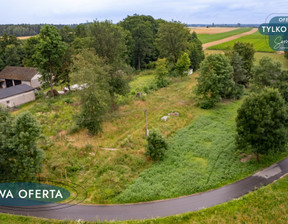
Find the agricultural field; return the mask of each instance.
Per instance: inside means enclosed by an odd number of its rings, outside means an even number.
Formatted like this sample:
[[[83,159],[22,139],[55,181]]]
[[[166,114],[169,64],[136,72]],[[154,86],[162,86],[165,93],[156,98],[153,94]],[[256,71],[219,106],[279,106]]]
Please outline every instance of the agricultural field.
[[[232,31],[238,29],[239,29],[239,27],[235,28],[237,27],[207,27],[209,28],[203,27],[189,27],[190,31],[190,33],[194,32],[194,31],[198,34],[215,34],[227,32]]]
[[[266,57],[270,57],[272,60],[280,62],[282,65],[282,69],[287,70],[288,70],[288,61],[284,56],[282,53],[278,53],[276,52],[272,53],[264,52],[256,52],[254,56],[255,60],[255,65],[257,65],[260,59],[265,56]],[[205,55],[215,54],[219,53],[224,54],[224,51],[222,50],[205,50]]]
[[[232,36],[252,30],[252,28],[238,28],[240,29],[235,29],[227,32],[212,34],[207,34],[201,33],[197,34],[198,37],[203,44],[210,42],[212,42],[218,40],[224,39],[224,38]]]
[[[231,49],[233,46],[235,42],[246,42],[251,43],[253,44],[256,51],[261,52],[275,52],[269,46],[268,40],[266,36],[260,34],[259,31],[258,31],[253,34],[241,37],[237,39],[227,42],[217,45],[207,48],[210,50],[220,50]]]

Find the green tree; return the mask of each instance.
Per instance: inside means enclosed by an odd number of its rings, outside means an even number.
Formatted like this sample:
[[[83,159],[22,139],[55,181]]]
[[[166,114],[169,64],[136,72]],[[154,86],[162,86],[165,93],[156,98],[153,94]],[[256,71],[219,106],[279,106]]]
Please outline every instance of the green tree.
[[[278,91],[278,90],[267,88],[258,94],[254,93],[249,96],[238,110],[238,114],[236,119],[237,129],[236,143],[240,150],[250,149],[257,155],[257,159],[259,162],[259,154],[264,154],[270,151],[283,151],[288,140],[287,137],[287,128],[288,124],[287,109],[285,102]]]
[[[240,42],[236,42],[233,47],[233,51],[238,53],[241,57],[242,61],[243,59],[244,65],[246,67],[244,67],[247,73],[247,78],[249,81],[252,77],[252,70],[254,58],[255,50],[253,46],[254,45],[250,43]]]
[[[189,55],[190,60],[191,64],[190,66],[193,70],[194,71],[198,70],[200,66],[200,64],[204,59],[205,57],[201,42],[198,38],[196,32],[193,32],[190,38],[189,39],[189,43],[187,52]]]
[[[0,107],[0,155],[1,153],[0,162],[0,178],[3,179],[23,179],[28,177],[32,177],[41,171],[42,167],[42,163],[44,158],[44,152],[37,147],[37,141],[40,135],[40,126],[38,122],[34,119],[30,113],[26,112],[20,115],[15,119],[12,118],[6,110]]]
[[[39,37],[31,37],[27,39],[24,44],[24,56],[25,54],[23,61],[24,66],[29,67],[37,67],[37,59],[36,61],[35,57],[37,50],[37,45],[38,45],[40,41]]]
[[[57,72],[62,65],[64,54],[65,56],[66,45],[63,41],[58,29],[52,25],[45,25],[41,30],[39,36],[40,40],[38,44],[37,43],[37,48],[36,55],[34,56],[36,60],[37,66],[42,75],[42,80],[45,84],[49,84],[51,92],[51,96],[54,97],[53,90],[54,83]]]
[[[288,71],[282,71],[280,75],[277,77],[276,81],[272,83],[272,87],[277,88],[287,104],[288,100]]]
[[[83,38],[87,37],[88,33],[88,25],[86,24],[79,24],[75,29],[75,36],[79,38]]]
[[[158,49],[161,57],[167,58],[168,61],[173,63],[175,65],[182,54],[187,50],[189,45],[188,41],[190,36],[189,29],[185,28],[184,25],[179,22],[174,21],[172,22],[165,22],[160,24],[157,36],[156,43]]]
[[[152,16],[138,15],[136,14],[132,16],[129,16],[119,23],[123,28],[131,33],[131,38],[127,39],[128,49],[130,53],[130,57],[131,65],[139,70],[145,66],[145,65],[151,61],[155,61],[157,59],[158,53],[155,46],[155,38],[158,28],[158,24]]]
[[[107,20],[103,22],[95,21],[91,24],[89,24],[89,33],[92,39],[91,47],[93,47],[98,55],[107,61],[107,63],[116,65],[118,66],[124,62],[127,53],[126,40],[127,32],[123,28],[118,25],[112,24],[112,22]]]
[[[78,91],[82,103],[81,112],[77,120],[77,123],[80,127],[88,129],[89,133],[96,134],[102,131],[101,125],[103,120],[103,117],[110,107],[111,103],[110,88],[107,79],[110,68],[104,63],[103,59],[100,59],[92,50],[84,50],[76,56],[73,62],[74,66],[74,71],[71,75],[72,83],[76,83],[81,86],[85,88],[83,91]]]
[[[159,57],[156,63],[155,75],[157,87],[160,88],[166,87],[169,83],[168,78],[167,80],[168,72],[167,63],[165,58],[161,59]]]
[[[108,79],[109,91],[111,99],[111,102],[112,110],[116,110],[117,106],[115,100],[116,96],[119,95],[124,96],[130,92],[129,80],[127,74],[121,70],[118,70],[114,72],[110,70]]]
[[[148,146],[147,144],[147,149],[145,154],[155,161],[160,160],[162,160],[166,150],[168,149],[168,145],[166,141],[161,134],[159,130],[153,129],[149,134],[149,135],[147,138]]]
[[[15,36],[9,36],[6,34],[5,34],[1,37],[0,38],[0,70],[1,70],[6,66],[8,65],[13,66],[22,66],[22,61],[24,54],[23,46],[22,42],[18,40]]]
[[[17,47],[13,44],[9,44],[11,45],[7,45],[4,52],[5,63],[6,65],[15,66],[21,66],[21,59],[19,53],[18,55]]]
[[[74,41],[75,37],[75,35],[74,30],[70,27],[66,25],[66,26],[63,27],[60,31],[60,33],[62,37],[62,41],[66,42],[66,43],[70,44]]]
[[[288,58],[288,51],[285,51],[284,54],[284,56],[287,60]]]
[[[197,80],[198,80],[196,94],[198,96],[200,105],[203,108],[210,108],[214,106],[216,102],[218,102],[223,98],[229,98],[233,96],[233,92],[235,87],[235,84],[233,80],[233,68],[230,63],[227,57],[221,54],[212,54],[205,58],[200,67],[200,74]]]
[[[177,70],[178,74],[178,76],[182,77],[187,76],[187,72],[191,63],[190,60],[189,55],[186,53],[185,53],[180,56],[180,57],[177,61],[175,68]]]
[[[245,85],[248,81],[247,74],[247,70],[246,72],[244,61],[243,61],[241,56],[236,52],[232,52],[230,56],[229,54],[230,59],[230,63],[233,68],[233,78],[235,83]]]
[[[261,90],[266,87],[271,87],[272,85],[278,78],[281,73],[281,66],[282,66],[280,62],[275,62],[269,57],[265,56],[260,59],[259,64],[258,66],[255,66],[254,71],[253,80],[252,78],[253,88],[257,90]]]

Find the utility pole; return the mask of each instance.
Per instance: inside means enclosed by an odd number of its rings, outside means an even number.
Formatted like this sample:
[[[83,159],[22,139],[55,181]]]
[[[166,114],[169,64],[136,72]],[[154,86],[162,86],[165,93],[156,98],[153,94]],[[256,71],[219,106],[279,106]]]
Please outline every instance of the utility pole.
[[[147,109],[145,109],[144,112],[145,120],[145,124],[146,136],[150,135],[149,134],[148,126],[147,117]]]

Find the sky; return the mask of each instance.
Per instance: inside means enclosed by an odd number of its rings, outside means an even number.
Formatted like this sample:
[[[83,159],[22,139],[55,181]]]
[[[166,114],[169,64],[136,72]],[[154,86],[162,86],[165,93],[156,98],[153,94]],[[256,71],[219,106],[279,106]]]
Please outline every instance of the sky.
[[[117,23],[125,18],[129,15],[137,14],[150,15],[156,19],[161,18],[169,21],[174,20],[180,21],[187,24],[234,24],[238,23],[245,24],[257,24],[264,23],[267,16],[273,13],[287,13],[288,5],[288,0],[237,0],[182,0],[178,1],[172,0],[123,0],[121,1],[113,0],[46,0],[10,0],[1,2],[0,11],[0,24],[38,24],[42,23],[55,24],[76,24],[90,22],[97,19],[101,21],[107,19]]]

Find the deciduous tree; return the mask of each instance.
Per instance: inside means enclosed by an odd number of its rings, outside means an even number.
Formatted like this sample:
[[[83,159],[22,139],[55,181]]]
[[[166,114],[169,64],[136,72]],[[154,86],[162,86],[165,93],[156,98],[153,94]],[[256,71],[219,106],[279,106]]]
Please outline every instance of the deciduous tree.
[[[249,81],[252,77],[252,70],[254,58],[255,50],[253,46],[254,45],[250,43],[240,42],[236,42],[233,47],[233,51],[238,53],[241,57],[242,61],[243,60],[246,72],[247,72],[247,77]]]
[[[102,131],[101,125],[103,120],[103,117],[110,107],[111,103],[111,98],[109,90],[110,89],[109,84],[107,80],[109,70],[110,70],[109,66],[105,65],[104,61],[95,54],[95,52],[87,50],[83,50],[81,53],[76,56],[73,63],[75,71],[71,75],[72,83],[76,83],[81,86],[84,90],[78,92],[80,96],[82,104],[81,112],[78,118],[77,123],[80,127],[87,128],[90,134],[96,134]]]
[[[283,150],[288,141],[287,137],[288,137],[287,133],[288,123],[287,108],[284,100],[278,91],[278,90],[267,88],[260,92],[251,94],[244,102],[238,111],[238,114],[236,119],[237,129],[237,133],[236,142],[239,149],[244,150],[248,149],[253,151],[257,155],[257,159],[259,162],[259,154],[264,154],[270,151],[279,151]]]
[[[190,60],[191,64],[190,66],[193,70],[194,71],[198,70],[200,66],[200,64],[204,59],[205,57],[201,42],[198,38],[196,32],[193,32],[190,38],[189,39],[189,43],[187,52],[189,55]]]
[[[167,63],[165,58],[162,59],[158,58],[158,60],[156,62],[156,67],[155,71],[156,83],[158,88],[162,88],[167,86],[169,82],[167,78],[168,74],[168,72]]]
[[[6,110],[1,107],[0,108],[0,176],[1,179],[23,179],[28,177],[32,177],[41,171],[44,154],[43,150],[39,149],[37,145],[37,141],[40,135],[40,126],[38,122],[34,119],[30,113],[26,112],[20,115],[15,119],[12,118]]]
[[[62,66],[63,60],[64,54],[65,56],[66,45],[63,41],[58,29],[52,25],[45,25],[41,30],[39,36],[40,40],[37,46],[37,50],[34,56],[37,64],[37,66],[42,75],[42,81],[50,85],[51,93],[52,97],[54,97],[53,90],[54,82],[56,75],[58,69]]]
[[[186,53],[184,53],[184,54],[180,56],[180,57],[177,61],[176,65],[175,66],[176,71],[177,69],[178,76],[182,77],[187,76],[188,73],[187,72],[191,63],[189,57],[190,56]]]
[[[147,155],[152,159],[156,161],[158,160],[162,160],[166,150],[168,149],[168,145],[159,130],[153,129],[149,134],[149,135],[147,138],[148,145],[147,146],[146,155]]]
[[[172,22],[164,22],[160,24],[157,36],[156,43],[161,57],[167,58],[167,60],[171,62],[175,65],[182,54],[187,50],[189,45],[188,41],[190,36],[189,31],[188,29],[184,27],[184,25],[179,22],[174,21]]]
[[[233,80],[233,68],[230,64],[228,58],[221,54],[215,54],[207,56],[201,64],[200,69],[200,74],[198,78],[198,82],[196,92],[196,93],[199,98],[201,108],[210,108],[214,106],[216,102],[220,101],[223,98],[228,98],[233,97],[234,92],[235,84]]]
[[[128,39],[128,49],[130,52],[130,57],[131,65],[139,70],[144,67],[144,65],[152,61],[157,59],[158,53],[155,46],[155,37],[158,29],[158,25],[152,16],[138,15],[136,14],[132,16],[129,16],[119,23],[123,28],[131,33],[131,39]]]
[[[107,20],[103,22],[95,21],[91,24],[89,24],[89,34],[91,38],[91,46],[95,49],[98,56],[104,59],[107,63],[116,65],[119,67],[120,64],[126,61],[127,50],[126,43],[127,32],[123,28],[118,25],[112,24],[112,22]]]
[[[252,78],[253,88],[257,90],[261,90],[266,87],[272,87],[272,86],[276,81],[281,73],[281,66],[282,66],[280,62],[275,62],[269,57],[265,56],[260,59],[259,64],[260,65],[255,66],[254,71],[253,80]]]

